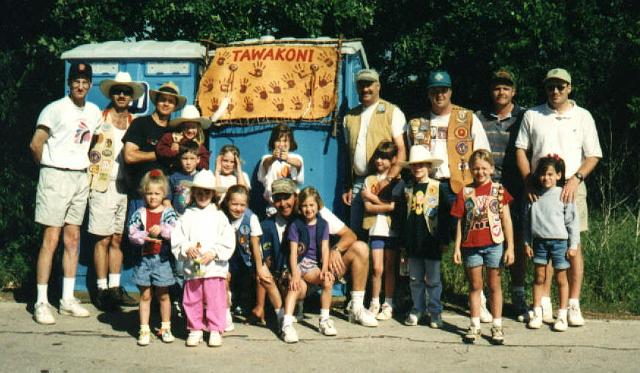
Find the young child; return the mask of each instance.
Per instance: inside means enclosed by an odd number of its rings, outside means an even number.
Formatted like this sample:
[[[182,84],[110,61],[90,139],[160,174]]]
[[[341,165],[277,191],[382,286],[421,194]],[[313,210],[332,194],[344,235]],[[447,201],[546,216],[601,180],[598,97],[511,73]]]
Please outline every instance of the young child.
[[[179,131],[165,133],[159,140],[156,146],[156,153],[158,160],[166,166],[171,172],[179,169],[178,158],[181,144],[188,141],[194,141],[199,145],[197,169],[208,169],[210,153],[206,148],[204,144],[206,139],[203,131],[209,128],[211,124],[210,120],[201,116],[197,108],[192,105],[186,105],[182,112],[182,116],[169,122],[169,126],[175,129],[179,127]]]
[[[487,279],[490,291],[490,307],[493,318],[491,342],[495,344],[502,344],[504,340],[501,315],[503,304],[500,271],[502,262],[508,266],[514,262],[513,234],[508,204],[512,201],[512,197],[500,184],[492,182],[491,177],[495,168],[490,151],[480,149],[473,152],[469,161],[473,182],[458,193],[457,198],[451,210],[451,215],[457,220],[455,246],[453,259],[456,264],[464,264],[469,283],[469,297],[471,324],[467,333],[464,337],[465,342],[472,343],[481,335],[480,320],[480,294],[483,288],[483,268],[487,267]]]
[[[291,128],[284,124],[280,124],[273,128],[268,144],[268,148],[272,153],[263,156],[260,163],[257,176],[259,181],[264,185],[264,198],[269,204],[268,215],[273,215],[275,212],[272,206],[273,202],[271,198],[272,191],[271,186],[274,180],[285,178],[289,178],[295,181],[299,185],[304,184],[304,171],[303,160],[301,156],[291,152],[296,150],[297,146]]]
[[[195,141],[190,140],[179,144],[179,158],[180,169],[174,171],[169,178],[169,191],[164,202],[165,206],[169,207],[173,207],[176,212],[180,215],[184,214],[186,207],[190,204],[189,185],[192,182],[197,170],[199,146]]]
[[[446,195],[440,182],[429,177],[430,172],[442,164],[442,160],[433,156],[429,150],[423,145],[416,145],[411,147],[409,160],[407,164],[411,169],[414,179],[405,191],[407,208],[404,230],[405,245],[408,261],[411,295],[414,305],[404,321],[405,325],[412,326],[417,325],[421,317],[428,315],[430,319],[429,324],[431,328],[441,328],[443,324],[441,315],[442,311],[441,297],[442,289],[440,270],[442,254],[446,249],[450,240],[446,199]],[[428,302],[425,296],[425,289],[428,296]]]
[[[384,196],[378,194],[377,185],[379,181],[386,179],[388,171],[397,162],[397,146],[392,141],[383,141],[377,147],[371,159],[369,167],[371,174],[365,180],[362,196],[364,201],[365,215],[363,221],[363,229],[369,229],[370,246],[372,250],[371,256],[373,269],[370,310],[378,320],[388,320],[392,318],[393,312],[393,300],[396,271],[396,257],[394,248],[391,243],[397,235],[395,229],[399,224],[399,220],[391,217],[396,209],[396,203],[402,201],[405,185],[401,179],[396,179],[387,190],[392,192]],[[380,293],[382,285],[382,277],[384,271],[385,302],[380,306]]]
[[[168,343],[175,341],[171,331],[171,304],[168,289],[175,281],[170,262],[170,245],[171,233],[176,223],[177,215],[173,209],[165,207],[162,202],[168,190],[168,182],[162,171],[155,169],[145,174],[141,181],[140,189],[146,205],[133,213],[128,224],[129,240],[135,245],[142,246],[141,257],[139,262],[134,268],[132,279],[138,285],[140,292],[139,314],[140,320],[140,330],[137,344],[144,347],[150,343],[151,333],[149,325],[151,297],[151,286],[155,287],[160,306],[161,320],[161,327],[159,333],[163,342]]]
[[[225,215],[217,209],[212,201],[215,195],[215,178],[210,170],[204,170],[197,173],[191,185],[191,195],[194,202],[180,219],[172,236],[172,251],[177,260],[183,262],[185,278],[183,302],[184,311],[186,315],[189,332],[186,345],[192,347],[199,345],[203,338],[203,329],[210,331],[208,346],[216,347],[222,344],[221,335],[225,328],[226,322],[227,295],[225,282],[228,270],[228,262],[234,250],[234,237],[233,230]]]
[[[227,144],[222,147],[216,159],[214,174],[216,179],[216,186],[228,188],[234,185],[241,185],[249,189],[251,188],[249,176],[242,170],[242,163],[239,150],[235,145]],[[224,199],[224,196],[220,198]]]
[[[557,317],[552,329],[556,331],[566,331],[568,326],[567,319],[567,309],[569,292],[567,276],[567,270],[570,266],[567,256],[575,256],[580,239],[578,218],[575,203],[571,202],[566,204],[561,201],[562,186],[565,184],[564,161],[555,154],[539,159],[532,181],[539,194],[538,199],[529,204],[527,213],[525,217],[525,248],[528,256],[533,259],[535,266],[535,278],[533,290],[534,306],[533,316],[528,323],[528,327],[534,329],[540,328],[543,322],[542,311],[542,303],[543,289],[547,273],[546,268],[550,259],[555,272],[559,298],[559,308]]]
[[[282,325],[282,336],[286,343],[298,343],[298,337],[293,325],[293,312],[297,301],[305,298],[307,290],[307,283],[322,286],[319,332],[326,336],[336,336],[337,332],[332,321],[329,317],[329,310],[331,303],[334,276],[328,269],[328,260],[323,260],[329,256],[329,229],[328,224],[318,213],[323,207],[322,199],[316,189],[312,187],[307,187],[301,191],[298,197],[297,207],[300,217],[293,220],[289,226],[288,237],[290,244],[289,262],[291,274],[288,291],[285,300],[285,310]]]

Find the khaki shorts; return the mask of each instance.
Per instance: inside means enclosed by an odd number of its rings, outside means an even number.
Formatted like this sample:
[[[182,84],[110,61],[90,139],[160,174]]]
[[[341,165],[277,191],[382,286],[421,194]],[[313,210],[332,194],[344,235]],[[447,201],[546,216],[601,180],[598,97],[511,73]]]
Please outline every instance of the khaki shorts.
[[[582,183],[580,183],[576,192],[575,202],[579,220],[580,232],[588,231],[588,216],[587,195],[587,191],[586,186],[583,181]]]
[[[89,196],[89,211],[88,232],[100,236],[109,236],[113,234],[122,234],[124,230],[127,208],[127,196],[123,190],[118,190],[116,181],[112,180],[109,184],[106,192],[100,192],[95,190],[91,190]]]
[[[87,174],[85,170],[79,171],[65,170],[48,167],[40,167],[39,178],[37,188],[35,214],[35,221],[43,225],[55,227],[61,227],[65,224],[78,225],[82,224],[87,202],[89,191],[89,184]]]

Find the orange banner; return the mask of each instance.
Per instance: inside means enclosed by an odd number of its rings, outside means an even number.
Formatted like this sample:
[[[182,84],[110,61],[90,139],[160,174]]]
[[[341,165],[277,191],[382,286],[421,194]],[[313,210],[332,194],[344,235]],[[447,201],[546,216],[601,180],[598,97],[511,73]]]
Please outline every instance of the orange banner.
[[[323,118],[331,114],[336,104],[336,78],[338,53],[335,47],[271,44],[267,45],[244,46],[218,48],[212,61],[200,81],[197,98],[203,116],[209,117],[218,112],[221,120],[271,118],[311,120]]]

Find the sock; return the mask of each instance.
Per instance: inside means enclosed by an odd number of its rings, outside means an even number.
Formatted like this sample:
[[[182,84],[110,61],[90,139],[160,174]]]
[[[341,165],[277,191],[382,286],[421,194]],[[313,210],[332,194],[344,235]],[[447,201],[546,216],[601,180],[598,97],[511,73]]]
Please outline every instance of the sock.
[[[107,283],[107,279],[105,278],[100,278],[102,279],[97,279],[97,288],[100,290],[105,290],[108,288]]]
[[[321,321],[328,320],[329,318],[329,309],[321,309],[320,312],[320,319]]]
[[[558,319],[566,320],[567,318],[567,310],[566,308],[562,308],[558,310],[557,320]]]
[[[542,307],[538,306],[537,306],[535,307],[534,308],[534,315],[537,317],[542,317]]]
[[[574,306],[578,308],[580,307],[579,299],[575,298],[570,298],[569,301],[569,306]]]
[[[161,329],[164,330],[169,330],[170,332],[171,328],[171,322],[161,322]]]
[[[293,324],[293,315],[289,315],[285,314],[283,318],[282,327],[288,326]]]
[[[493,321],[493,326],[500,328],[502,327],[502,319],[500,318],[494,318]]]
[[[120,273],[116,273],[114,274],[110,274],[108,275],[109,281],[109,288],[115,288],[120,287],[120,283],[121,275]]]
[[[550,308],[551,306],[551,299],[552,298],[543,296],[541,299],[541,304],[543,308]]]
[[[63,286],[62,299],[65,300],[70,300],[74,298],[75,277],[64,277],[63,280]]]
[[[364,307],[363,303],[364,299],[364,296],[365,292],[363,291],[353,291],[351,292],[352,302],[352,309],[355,310],[360,309]]]
[[[371,300],[370,305],[373,306],[375,305],[379,307],[380,305],[380,298],[378,297],[372,297]]]
[[[392,308],[394,308],[393,299],[393,297],[385,297],[385,299],[384,303],[388,305]]]
[[[37,299],[36,303],[45,303],[45,304],[49,303],[48,300],[48,294],[47,296],[48,290],[48,284],[37,284]]]
[[[480,318],[478,317],[471,317],[471,325],[477,328],[480,328]]]
[[[482,305],[486,305],[487,298],[486,297],[483,290],[482,292],[481,290],[481,301]]]
[[[148,324],[141,324],[140,327],[140,332],[150,332],[150,328]]]

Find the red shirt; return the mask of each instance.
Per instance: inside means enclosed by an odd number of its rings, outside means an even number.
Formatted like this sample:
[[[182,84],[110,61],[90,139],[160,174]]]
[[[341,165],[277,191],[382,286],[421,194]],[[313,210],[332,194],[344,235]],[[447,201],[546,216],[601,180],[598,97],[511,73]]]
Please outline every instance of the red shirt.
[[[490,230],[488,213],[489,203],[494,197],[491,196],[491,189],[492,183],[489,182],[474,188],[475,194],[478,205],[479,214],[471,225],[466,239],[462,237],[463,241],[461,247],[465,248],[482,247],[489,246],[494,244]],[[450,213],[454,218],[463,219],[462,224],[465,224],[464,218],[466,214],[464,196],[464,189],[458,193],[458,195]],[[507,205],[514,199],[505,188],[501,205]]]
[[[148,233],[149,229],[155,225],[159,225],[162,217],[162,212],[150,212],[147,208],[146,213],[146,229]],[[158,254],[161,252],[162,242],[160,241],[147,241],[143,248],[143,255],[147,255]],[[163,239],[160,236],[156,237],[149,235],[149,238],[154,238]]]

